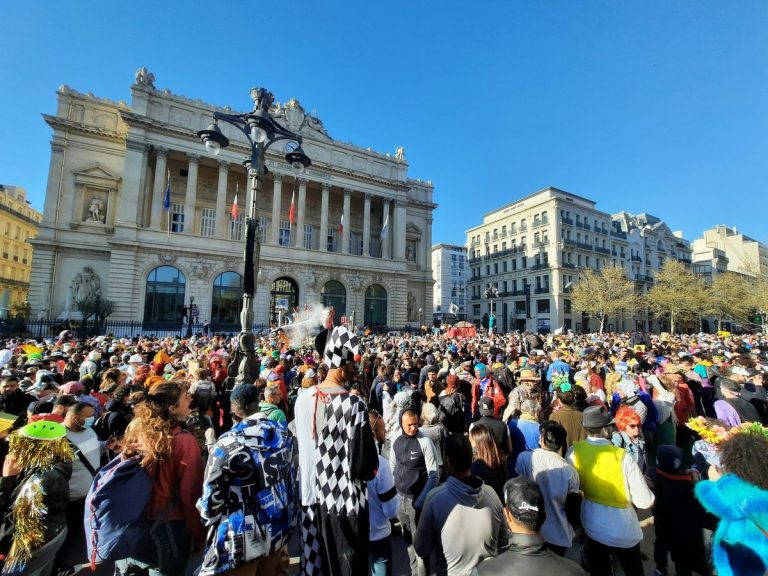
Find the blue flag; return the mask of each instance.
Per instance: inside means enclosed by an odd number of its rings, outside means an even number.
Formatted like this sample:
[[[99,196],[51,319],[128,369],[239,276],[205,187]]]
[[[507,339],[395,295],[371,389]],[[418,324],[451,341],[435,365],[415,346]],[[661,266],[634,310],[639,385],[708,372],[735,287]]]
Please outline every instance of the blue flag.
[[[164,210],[169,211],[170,209],[171,202],[170,201],[170,191],[171,193],[170,179],[168,179],[168,180],[164,196],[163,205]]]

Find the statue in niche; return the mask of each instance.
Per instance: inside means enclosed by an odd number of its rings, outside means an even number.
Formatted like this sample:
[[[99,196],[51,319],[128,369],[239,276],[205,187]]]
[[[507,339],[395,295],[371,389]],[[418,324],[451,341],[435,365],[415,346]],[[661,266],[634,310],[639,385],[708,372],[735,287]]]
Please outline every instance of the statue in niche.
[[[412,262],[416,263],[416,251],[415,242],[409,241],[406,246],[406,250],[405,257],[406,255],[406,260]]]
[[[137,85],[144,86],[148,88],[155,89],[155,85],[154,84],[155,78],[154,74],[148,71],[146,67],[143,67],[138,69],[135,73],[135,81]]]
[[[90,201],[88,208],[88,213],[87,220],[92,222],[96,222],[103,223],[105,218],[104,209],[104,204],[102,200],[94,195]]]
[[[80,302],[87,301],[95,297],[100,290],[100,279],[97,273],[89,266],[85,266],[82,271],[75,276],[71,285],[73,297],[75,302]]]
[[[412,292],[409,291],[407,297],[407,313],[408,321],[417,321],[417,304],[416,299]]]
[[[396,148],[396,153],[395,158],[399,160],[405,160],[405,150],[403,146],[401,146]]]

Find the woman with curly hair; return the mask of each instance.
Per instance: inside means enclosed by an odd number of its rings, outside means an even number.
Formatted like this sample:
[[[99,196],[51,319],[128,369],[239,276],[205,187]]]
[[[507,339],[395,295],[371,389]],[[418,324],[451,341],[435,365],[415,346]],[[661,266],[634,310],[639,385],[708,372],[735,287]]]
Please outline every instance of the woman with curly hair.
[[[200,449],[194,436],[182,428],[182,423],[190,413],[191,398],[183,384],[173,382],[155,385],[150,393],[141,393],[138,404],[134,408],[134,418],[128,426],[123,439],[123,457],[139,456],[143,467],[147,469],[153,478],[153,492],[148,511],[149,518],[154,521],[151,535],[156,550],[146,558],[132,558],[118,562],[118,567],[124,575],[133,566],[143,569],[150,569],[152,574],[159,576],[180,576],[184,574],[188,557],[192,549],[201,550],[205,537],[203,526],[195,506],[202,494],[203,466]]]
[[[470,429],[469,438],[473,451],[473,461],[471,467],[472,474],[481,479],[493,489],[501,500],[503,492],[503,487],[507,479],[507,467],[506,458],[499,448],[488,427],[481,424],[476,424]]]

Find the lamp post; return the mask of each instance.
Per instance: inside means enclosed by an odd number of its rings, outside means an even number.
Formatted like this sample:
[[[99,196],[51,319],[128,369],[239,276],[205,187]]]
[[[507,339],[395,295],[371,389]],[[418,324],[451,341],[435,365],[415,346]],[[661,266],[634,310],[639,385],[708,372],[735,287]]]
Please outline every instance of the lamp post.
[[[490,303],[489,328],[489,333],[492,332],[495,326],[494,305],[494,301],[499,295],[498,289],[496,285],[492,284],[488,284],[488,286],[484,294],[487,299],[489,299]]]
[[[216,155],[231,142],[222,133],[217,122],[227,123],[244,134],[251,147],[251,154],[243,163],[248,173],[251,191],[251,203],[245,222],[244,281],[243,286],[242,307],[240,315],[241,331],[238,337],[238,349],[229,370],[228,388],[232,388],[235,383],[254,383],[258,375],[255,353],[255,336],[252,331],[253,320],[252,305],[256,291],[256,277],[259,261],[260,247],[257,202],[262,180],[267,171],[265,167],[265,152],[272,144],[281,140],[296,141],[295,147],[290,147],[285,159],[294,170],[301,172],[312,163],[302,148],[302,136],[287,129],[276,122],[268,113],[275,97],[265,88],[252,88],[250,93],[254,106],[251,112],[238,115],[214,112],[212,124],[197,133],[209,153]],[[233,377],[233,369],[240,358],[237,376]]]
[[[193,329],[192,327],[194,315],[193,316],[194,302],[194,296],[190,296],[190,302],[187,313],[187,326],[186,337],[191,338],[193,334]]]
[[[97,289],[95,292],[96,308],[95,312],[96,318],[96,327],[95,325],[97,335],[100,335],[100,325],[101,303],[101,290]]]

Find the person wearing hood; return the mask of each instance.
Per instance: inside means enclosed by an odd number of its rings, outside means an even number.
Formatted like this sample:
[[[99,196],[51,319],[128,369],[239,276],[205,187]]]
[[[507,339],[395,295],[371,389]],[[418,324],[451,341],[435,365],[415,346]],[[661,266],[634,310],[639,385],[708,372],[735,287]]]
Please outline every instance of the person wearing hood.
[[[230,397],[232,413],[235,424],[231,430],[223,434],[212,447],[206,468],[202,496],[196,505],[204,522],[216,536],[209,544],[202,563],[201,576],[210,576],[224,572],[231,574],[280,574],[279,566],[288,542],[295,529],[298,512],[298,501],[295,484],[296,471],[292,460],[294,438],[286,427],[265,417],[260,412],[258,388],[249,384],[242,384],[233,390]]]
[[[504,523],[503,506],[493,489],[471,474],[472,448],[467,437],[453,435],[445,440],[445,464],[448,478],[445,483],[431,491],[426,499],[416,533],[414,546],[418,556],[426,560],[441,550],[445,565],[445,572],[449,576],[467,576],[477,564],[487,558],[495,556],[506,543],[506,527]]]
[[[486,559],[470,572],[472,576],[543,576],[547,575],[586,576],[586,572],[573,561],[560,557],[548,548],[541,531],[547,517],[545,504],[546,500],[539,487],[529,479],[519,477],[507,481],[504,487],[505,505],[503,512],[510,536],[508,550],[494,558]]]
[[[419,416],[414,410],[407,408],[400,412],[399,418],[401,433],[392,443],[389,457],[393,472],[397,491],[401,498],[401,506],[399,517],[407,544],[412,576],[422,576],[425,572],[424,564],[415,551],[412,542],[428,492],[438,484],[439,475],[438,456],[433,442],[419,431]]]

